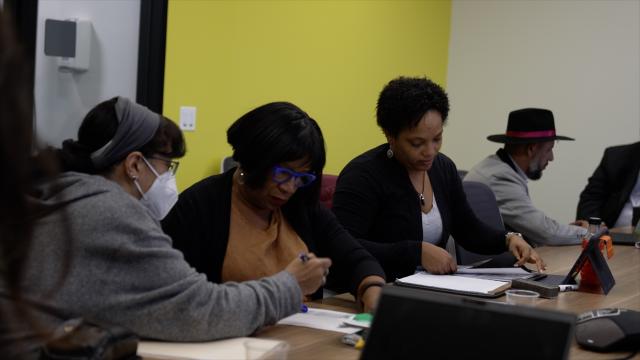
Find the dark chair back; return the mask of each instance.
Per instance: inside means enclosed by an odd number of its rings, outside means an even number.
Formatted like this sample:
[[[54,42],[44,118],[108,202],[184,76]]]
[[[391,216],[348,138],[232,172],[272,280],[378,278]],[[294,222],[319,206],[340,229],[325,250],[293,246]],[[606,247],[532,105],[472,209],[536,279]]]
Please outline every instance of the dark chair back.
[[[505,229],[499,210],[495,196],[491,189],[486,185],[482,183],[469,181],[464,181],[463,187],[469,204],[477,217],[486,224],[493,227],[501,229]],[[508,266],[512,265],[515,261],[513,255],[508,252],[498,255],[486,255],[474,253],[466,250],[456,243],[456,258],[458,264],[463,265],[490,258],[494,259],[491,263],[495,266],[503,265]]]

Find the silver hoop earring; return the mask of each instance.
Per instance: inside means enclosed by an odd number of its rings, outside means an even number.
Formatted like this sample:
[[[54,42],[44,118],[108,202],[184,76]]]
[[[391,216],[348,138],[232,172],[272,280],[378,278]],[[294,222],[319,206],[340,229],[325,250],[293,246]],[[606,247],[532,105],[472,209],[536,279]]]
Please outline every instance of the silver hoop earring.
[[[394,155],[394,153],[392,149],[388,149],[386,153],[387,158],[391,159]]]

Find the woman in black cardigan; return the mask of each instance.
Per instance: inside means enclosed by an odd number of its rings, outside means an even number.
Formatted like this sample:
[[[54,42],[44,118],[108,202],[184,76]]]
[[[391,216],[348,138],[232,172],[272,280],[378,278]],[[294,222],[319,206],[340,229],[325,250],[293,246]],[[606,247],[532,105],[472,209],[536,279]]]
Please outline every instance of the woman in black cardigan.
[[[324,140],[318,124],[303,111],[291,103],[277,102],[261,106],[242,116],[228,129],[227,138],[234,150],[233,157],[240,165],[223,174],[206,178],[184,191],[170,213],[163,221],[163,230],[172,237],[175,247],[183,252],[187,261],[212,282],[241,281],[257,278],[282,270],[282,266],[298,256],[305,261],[320,261],[314,256],[330,258],[332,264],[329,282],[352,292],[368,311],[375,305],[385,278],[384,272],[379,264],[339,223],[331,211],[320,205],[318,199],[322,172],[325,162]],[[322,288],[314,294],[304,294],[313,297],[321,296]]]
[[[431,273],[440,274],[456,272],[456,263],[444,248],[450,233],[460,245],[473,252],[487,254],[498,254],[508,249],[516,256],[518,265],[528,262],[535,263],[541,271],[545,266],[536,252],[516,233],[508,233],[491,227],[478,220],[468,204],[454,162],[439,152],[442,142],[443,127],[449,108],[447,95],[440,86],[425,78],[400,78],[390,81],[380,94],[377,110],[377,121],[389,142],[370,150],[352,160],[342,171],[337,182],[332,208],[342,225],[376,257],[385,270],[388,281],[414,273],[417,267],[421,266]]]

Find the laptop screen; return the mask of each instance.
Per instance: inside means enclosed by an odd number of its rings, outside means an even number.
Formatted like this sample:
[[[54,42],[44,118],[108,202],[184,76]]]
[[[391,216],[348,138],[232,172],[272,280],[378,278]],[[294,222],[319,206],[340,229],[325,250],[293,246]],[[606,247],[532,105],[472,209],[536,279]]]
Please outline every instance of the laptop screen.
[[[575,315],[534,308],[494,303],[447,294],[435,293],[430,291],[394,286],[386,286],[383,291],[362,355],[361,359],[459,359],[463,358],[518,359],[563,359],[567,357],[573,336]]]

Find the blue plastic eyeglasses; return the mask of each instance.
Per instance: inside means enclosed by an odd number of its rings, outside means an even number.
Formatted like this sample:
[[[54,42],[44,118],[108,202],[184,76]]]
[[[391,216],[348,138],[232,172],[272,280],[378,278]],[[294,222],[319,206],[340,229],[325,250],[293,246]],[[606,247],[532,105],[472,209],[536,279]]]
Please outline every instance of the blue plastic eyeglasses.
[[[276,165],[273,169],[272,179],[275,183],[279,184],[283,184],[289,182],[293,177],[296,187],[299,188],[306,187],[312,183],[316,180],[316,176],[310,173],[302,172],[303,173],[298,172]]]

